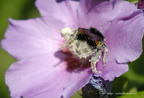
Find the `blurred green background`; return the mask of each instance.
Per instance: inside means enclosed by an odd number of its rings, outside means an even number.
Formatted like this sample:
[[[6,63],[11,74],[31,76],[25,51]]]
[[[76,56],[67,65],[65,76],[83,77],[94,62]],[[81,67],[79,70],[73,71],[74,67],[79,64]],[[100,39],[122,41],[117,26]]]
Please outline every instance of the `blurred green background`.
[[[19,19],[24,19],[40,17],[40,16],[34,4],[35,0],[0,0],[0,40],[4,38],[4,33],[6,29],[8,26],[8,18]],[[16,61],[16,60],[11,57],[8,53],[0,48],[0,98],[10,98],[8,90],[4,82],[4,74],[6,70],[12,63]]]
[[[131,63],[129,63],[129,71],[125,73],[120,77],[115,79],[115,80],[113,83],[112,92],[116,93],[118,94],[114,94],[109,97],[112,98],[144,98],[144,52],[139,59]],[[4,37],[4,33],[6,29],[8,26],[8,18],[19,19],[26,19],[40,17],[39,13],[34,5],[35,0],[0,0],[0,39],[1,41]],[[7,87],[4,82],[4,75],[6,70],[12,63],[16,61],[16,60],[11,57],[8,53],[0,48],[0,98],[10,98],[9,93]],[[79,92],[75,94],[72,98],[81,98],[79,93],[80,91]],[[127,0],[129,1],[136,2],[136,0]],[[123,95],[118,93],[123,93],[129,93]],[[143,41],[144,43],[144,40]]]

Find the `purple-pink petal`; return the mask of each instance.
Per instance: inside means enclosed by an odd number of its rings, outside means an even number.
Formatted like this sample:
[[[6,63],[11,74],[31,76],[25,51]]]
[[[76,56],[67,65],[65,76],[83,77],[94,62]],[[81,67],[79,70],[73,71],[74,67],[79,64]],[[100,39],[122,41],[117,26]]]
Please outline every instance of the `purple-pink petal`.
[[[90,27],[94,27],[101,31],[102,33],[106,33],[105,32],[109,27],[111,25],[111,21],[113,21],[118,15],[121,11],[122,7],[122,3],[121,0],[81,0],[80,2],[80,6],[78,10],[78,14],[79,26],[82,27],[88,28]]]
[[[20,96],[23,96],[25,98],[48,98],[48,96],[51,98],[60,98],[61,94],[62,96],[63,89],[66,84],[68,81],[70,73],[69,71],[66,71],[67,66],[62,63],[60,63],[63,58],[64,59],[65,59],[65,55],[61,54],[62,53],[56,54],[61,56],[61,60],[60,59],[55,57],[52,53],[51,53],[43,55],[31,57],[20,61],[11,65],[11,66],[7,71],[5,77],[6,75],[6,83],[9,87],[10,93],[12,98],[20,98]]]
[[[133,5],[127,2],[125,2],[124,4],[123,2],[123,7],[121,12],[118,16],[112,23],[109,28],[105,33],[106,43],[108,46],[109,50],[107,58],[107,62],[115,61],[115,59],[117,63],[125,63],[133,61],[139,57],[141,55],[142,51],[142,39],[144,32],[144,21],[143,12],[140,10],[139,10]]]
[[[48,16],[50,15],[55,18],[63,21],[67,23],[69,23],[73,26],[77,26],[75,25],[78,21],[77,20],[77,9],[79,2],[75,2],[71,0],[60,0],[63,2],[58,2],[58,0],[37,0],[36,3],[36,5],[40,12],[42,16]]]
[[[63,39],[61,38],[60,31],[64,26],[65,28],[65,23],[62,22],[58,20],[51,18],[36,18],[38,19],[22,20],[15,20],[9,19],[10,23],[10,24],[7,30],[6,31],[5,38],[2,42],[2,48],[6,50],[14,57],[19,60],[25,58],[32,56],[35,56],[51,52],[52,53],[53,53],[58,50],[61,44],[61,42]]]
[[[63,93],[63,98],[69,98],[76,92],[83,87],[88,83],[92,73],[90,68],[86,69],[80,69],[77,71],[73,71],[70,77],[68,82],[65,87]]]
[[[113,81],[115,77],[118,77],[124,73],[128,71],[128,64],[122,64],[114,62],[109,62],[105,65],[107,66],[103,66],[102,62],[99,62],[97,65],[98,70],[103,71],[99,74],[94,74],[100,76],[101,77],[105,80]]]

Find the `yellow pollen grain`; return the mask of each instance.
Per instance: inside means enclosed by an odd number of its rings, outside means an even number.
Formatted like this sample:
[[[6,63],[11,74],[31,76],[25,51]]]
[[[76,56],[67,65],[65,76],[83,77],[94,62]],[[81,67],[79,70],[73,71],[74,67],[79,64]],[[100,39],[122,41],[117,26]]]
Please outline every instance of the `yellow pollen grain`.
[[[95,41],[95,42],[98,48],[99,47],[101,46],[101,42],[99,41]]]

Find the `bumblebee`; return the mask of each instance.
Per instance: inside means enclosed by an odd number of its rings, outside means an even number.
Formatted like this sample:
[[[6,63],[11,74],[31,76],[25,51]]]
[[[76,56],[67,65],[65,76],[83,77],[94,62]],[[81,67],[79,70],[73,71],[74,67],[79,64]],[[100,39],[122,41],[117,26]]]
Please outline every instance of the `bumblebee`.
[[[67,46],[69,47],[70,51],[71,51],[81,59],[82,58],[90,58],[89,61],[91,64],[92,71],[95,73],[101,73],[101,71],[97,71],[96,68],[96,64],[99,60],[101,57],[102,56],[103,56],[103,63],[105,67],[106,63],[106,57],[108,50],[107,46],[104,42],[104,37],[100,31],[99,31],[95,28],[92,27],[88,29],[82,28],[80,28],[73,30],[69,28],[65,28],[61,30],[61,36],[65,38],[66,42],[64,44],[60,49],[62,49]],[[102,54],[102,52],[104,52],[103,55]]]

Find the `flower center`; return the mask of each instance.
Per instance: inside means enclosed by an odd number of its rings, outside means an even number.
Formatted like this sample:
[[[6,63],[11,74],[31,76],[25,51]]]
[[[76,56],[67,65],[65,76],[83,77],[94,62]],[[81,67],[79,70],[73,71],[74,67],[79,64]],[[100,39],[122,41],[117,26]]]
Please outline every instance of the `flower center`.
[[[78,59],[85,59],[87,60],[88,58],[93,72],[95,73],[99,73],[102,71],[97,71],[96,68],[96,64],[99,60],[101,57],[102,56],[103,56],[103,63],[105,67],[106,63],[106,57],[108,50],[108,49],[105,43],[104,42],[104,37],[101,33],[101,32],[94,28],[87,29],[83,28],[74,29],[74,30],[71,29],[67,27],[61,30],[61,36],[65,38],[66,42],[64,44],[60,49],[62,49],[66,47],[67,46],[70,51],[76,56],[80,58]],[[102,54],[102,52],[104,52],[103,55]]]
[[[71,52],[67,50],[66,51],[65,50],[61,51],[61,52],[67,55],[67,58],[65,59],[66,63],[67,66],[68,64],[67,69],[67,70],[72,71],[79,71],[79,67],[81,69],[82,68],[86,68],[90,67],[90,63],[88,59],[81,58],[80,60],[76,55],[75,55]]]

